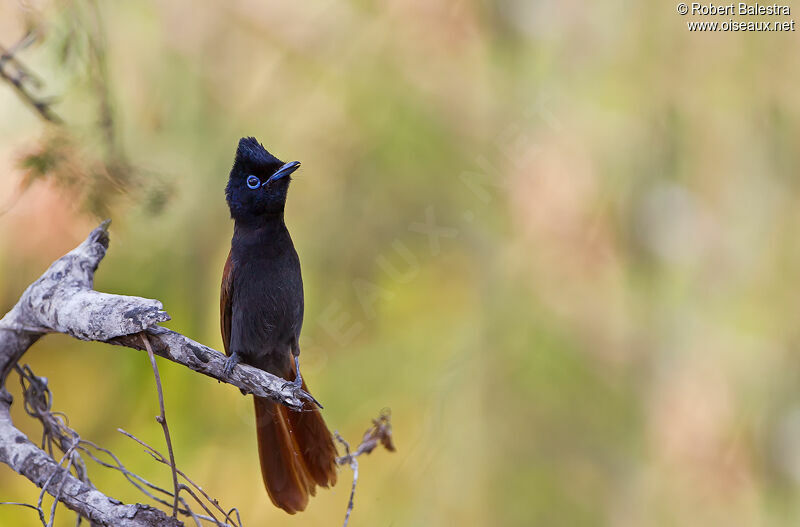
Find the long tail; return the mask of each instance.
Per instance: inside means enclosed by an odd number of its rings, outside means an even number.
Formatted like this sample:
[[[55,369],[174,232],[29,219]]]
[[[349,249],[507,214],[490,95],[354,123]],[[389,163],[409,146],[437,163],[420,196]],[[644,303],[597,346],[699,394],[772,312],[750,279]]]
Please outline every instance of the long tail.
[[[305,510],[310,495],[315,496],[316,484],[325,488],[336,484],[336,452],[331,435],[317,407],[310,409],[308,404],[304,412],[293,411],[268,399],[254,397],[259,454],[264,485],[273,503],[290,514]]]

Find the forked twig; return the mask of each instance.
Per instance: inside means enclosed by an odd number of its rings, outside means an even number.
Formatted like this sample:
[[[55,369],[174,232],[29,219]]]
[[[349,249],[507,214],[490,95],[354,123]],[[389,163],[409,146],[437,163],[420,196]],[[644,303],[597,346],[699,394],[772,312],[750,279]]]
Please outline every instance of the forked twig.
[[[369,454],[380,444],[389,451],[395,451],[391,431],[390,412],[388,409],[384,409],[378,419],[373,419],[373,425],[365,433],[360,443],[355,452],[351,453],[349,444],[338,432],[334,432],[336,439],[342,444],[345,451],[345,455],[337,458],[336,462],[340,465],[348,464],[353,472],[353,481],[344,521],[343,527],[347,527],[354,505],[354,499],[358,478],[358,462],[357,457],[363,454]]]
[[[349,443],[336,431],[335,434],[336,439],[343,445],[346,455],[342,459],[348,463],[353,472],[353,479],[348,504],[346,511],[343,527],[347,527],[354,505],[354,499],[358,478],[358,462],[355,456],[351,455]],[[337,463],[339,463],[339,459],[337,459]]]

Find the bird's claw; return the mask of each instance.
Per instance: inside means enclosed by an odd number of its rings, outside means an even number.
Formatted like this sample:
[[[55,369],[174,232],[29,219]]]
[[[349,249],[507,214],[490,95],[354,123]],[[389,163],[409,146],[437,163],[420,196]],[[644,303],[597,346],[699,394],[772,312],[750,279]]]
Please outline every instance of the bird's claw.
[[[292,396],[296,399],[309,401],[317,406],[321,409],[324,407],[310,394],[306,391],[302,389],[302,378],[299,383],[297,379],[294,381],[282,383],[281,390],[289,390]]]
[[[224,364],[223,371],[225,375],[229,377],[232,373],[235,367],[241,360],[240,356],[234,351],[230,356],[228,356]]]
[[[310,401],[321,409],[324,407],[309,393],[302,389],[303,382],[299,367],[299,357],[295,355],[294,359],[296,370],[296,375],[294,381],[289,381],[283,384],[281,390],[289,389],[291,392],[293,397],[297,399]]]
[[[302,378],[298,377],[293,381],[288,381],[282,384],[281,389],[284,390],[291,387],[292,392],[302,391]]]
[[[312,403],[321,409],[324,407],[309,393],[304,390],[300,389],[293,389],[292,392],[295,398],[308,401]]]

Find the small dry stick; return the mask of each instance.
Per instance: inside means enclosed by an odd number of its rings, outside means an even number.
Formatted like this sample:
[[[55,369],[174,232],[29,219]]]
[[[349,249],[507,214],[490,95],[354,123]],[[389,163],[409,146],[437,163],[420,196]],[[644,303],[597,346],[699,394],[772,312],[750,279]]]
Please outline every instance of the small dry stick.
[[[158,503],[169,506],[168,502],[147,490],[148,488],[165,496],[174,497],[171,492],[155,485],[138,475],[129,471],[121,462],[117,456],[107,449],[101,447],[87,440],[81,440],[80,449],[90,458],[102,466],[119,471],[125,476],[127,480],[141,492]],[[214,522],[217,526],[228,527],[229,523],[221,523],[212,515],[208,516],[194,513],[186,500],[182,496],[180,502],[183,507],[178,510],[181,514],[192,517],[198,525],[201,520]],[[119,429],[120,432],[136,441],[141,445],[145,447],[146,451],[158,461],[169,466],[169,462],[164,456],[142,441],[123,430]],[[114,463],[109,463],[98,458],[89,448],[94,449],[107,455],[112,459]],[[198,497],[181,483],[180,488],[187,491],[205,510],[209,510],[198,498]],[[203,493],[207,500],[215,504],[219,510],[222,510],[214,499]],[[176,469],[178,474],[194,485],[180,470]],[[241,520],[237,523],[233,522],[233,527],[241,527]]]
[[[358,462],[355,456],[351,455],[349,443],[336,431],[335,434],[336,439],[342,444],[345,450],[345,455],[341,458],[337,459],[337,463],[343,464],[344,462],[348,462],[353,472],[353,480],[348,505],[345,516],[343,527],[347,527],[354,505],[354,498],[358,477]],[[341,462],[338,460],[340,459],[344,460]]]
[[[11,505],[24,507],[32,509],[37,511],[39,515],[40,520],[44,526],[46,522],[43,511],[40,507],[30,504],[26,503],[14,502],[0,502],[0,505]]]
[[[387,450],[393,452],[395,449],[392,439],[390,417],[390,410],[384,409],[378,419],[373,419],[373,426],[366,431],[360,443],[355,452],[351,453],[349,444],[338,432],[334,432],[336,438],[343,446],[345,450],[345,455],[337,458],[336,462],[340,465],[348,464],[353,472],[353,481],[347,509],[343,525],[343,527],[347,527],[354,505],[354,498],[358,477],[358,462],[357,457],[363,454],[369,454],[380,444],[384,446]]]
[[[61,478],[60,484],[56,493],[52,504],[50,518],[47,527],[52,527],[54,524],[56,512],[60,497],[63,491],[64,485],[67,478],[65,476],[70,473],[74,458],[73,459],[74,446],[70,450],[69,454],[64,454],[68,461],[64,474]]]
[[[192,480],[182,471],[176,468],[177,474],[183,478],[191,487],[195,489],[224,516],[226,522],[229,522],[239,527],[243,527],[238,509],[234,507],[227,512],[221,507],[217,499],[213,498],[206,493],[206,491]],[[163,454],[142,440],[130,433],[118,427],[117,431],[144,447],[146,451],[158,462],[168,465],[169,461],[165,458]],[[216,522],[219,526],[219,522],[213,514],[190,488],[185,485],[181,484],[180,487],[191,495],[204,509],[210,516],[210,520]],[[236,518],[235,522],[232,516],[235,512]]]
[[[29,91],[28,86],[39,89],[41,82],[25,68],[16,57],[15,53],[27,47],[36,40],[36,32],[29,32],[18,42],[8,49],[0,46],[0,79],[9,83],[14,89],[22,100],[37,112],[42,119],[55,124],[63,124],[62,119],[51,109],[51,101],[37,98]],[[9,67],[5,68],[8,63]]]
[[[177,518],[179,503],[179,488],[177,470],[168,426],[165,413],[165,407],[160,376],[153,351],[150,343],[145,333],[141,333],[142,340],[147,350],[154,374],[157,390],[160,408],[160,415],[155,418],[162,426],[164,433],[169,456],[170,466],[172,473],[173,485],[174,489],[173,518]]]

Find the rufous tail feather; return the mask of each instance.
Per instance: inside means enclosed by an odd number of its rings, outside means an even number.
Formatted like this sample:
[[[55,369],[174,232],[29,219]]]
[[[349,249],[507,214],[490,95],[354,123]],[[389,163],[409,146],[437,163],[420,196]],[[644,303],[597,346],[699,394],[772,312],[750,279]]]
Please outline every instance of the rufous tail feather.
[[[317,485],[326,487],[336,484],[336,452],[331,435],[318,409],[307,404],[305,410],[301,412],[291,410],[266,398],[254,397],[259,455],[264,484],[273,503],[290,514],[305,510],[310,495],[314,497]]]

